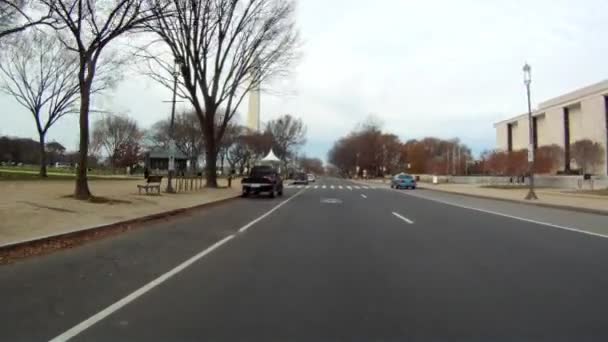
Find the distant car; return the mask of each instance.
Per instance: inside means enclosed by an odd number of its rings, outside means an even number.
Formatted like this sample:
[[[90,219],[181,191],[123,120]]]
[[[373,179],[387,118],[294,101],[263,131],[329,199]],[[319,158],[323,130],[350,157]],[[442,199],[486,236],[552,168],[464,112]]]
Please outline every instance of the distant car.
[[[315,175],[313,174],[307,174],[307,178],[309,182],[315,182],[316,180]]]
[[[242,183],[242,194],[244,198],[252,194],[268,193],[271,198],[274,198],[276,195],[283,196],[283,181],[280,175],[274,167],[270,166],[254,166],[251,171],[248,177],[243,178]]]
[[[414,177],[408,174],[401,173],[401,174],[396,175],[392,178],[391,183],[391,188],[400,189],[416,189],[416,181]]]
[[[307,174],[300,172],[295,174],[293,185],[294,184],[301,184],[308,185],[308,181],[309,182]]]

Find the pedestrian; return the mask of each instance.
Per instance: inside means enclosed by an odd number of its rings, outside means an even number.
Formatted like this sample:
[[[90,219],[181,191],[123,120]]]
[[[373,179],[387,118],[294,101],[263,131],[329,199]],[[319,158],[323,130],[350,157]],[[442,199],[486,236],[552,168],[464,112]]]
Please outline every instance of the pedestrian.
[[[147,179],[148,179],[149,175],[150,175],[149,170],[146,166],[144,169],[144,178]]]

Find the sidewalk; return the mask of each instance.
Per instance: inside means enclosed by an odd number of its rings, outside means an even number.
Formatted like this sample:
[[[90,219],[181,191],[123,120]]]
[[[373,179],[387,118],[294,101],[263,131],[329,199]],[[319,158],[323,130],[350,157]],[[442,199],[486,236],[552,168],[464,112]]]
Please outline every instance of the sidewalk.
[[[478,184],[463,184],[447,183],[435,184],[419,182],[418,187],[426,189],[454,193],[472,196],[489,198],[553,207],[559,207],[567,209],[584,211],[608,215],[608,196],[579,193],[564,189],[542,188],[535,190],[540,200],[534,201],[527,201],[524,199],[529,189],[516,188],[514,189],[505,189],[485,188]],[[368,180],[367,183],[376,185],[383,184],[388,188],[390,183],[379,180]]]
[[[76,200],[68,197],[73,191],[75,181],[52,180],[54,181],[4,181],[0,183],[0,246],[101,226],[175,210],[193,207],[238,196],[240,192],[237,179],[233,181],[233,188],[215,189],[204,189],[170,195],[163,192],[160,196],[138,195],[137,184],[142,184],[143,180],[95,180],[89,181],[90,190],[96,196],[111,200],[106,203],[94,203]],[[221,187],[226,185],[226,180],[219,180]],[[160,188],[164,190],[165,184]]]

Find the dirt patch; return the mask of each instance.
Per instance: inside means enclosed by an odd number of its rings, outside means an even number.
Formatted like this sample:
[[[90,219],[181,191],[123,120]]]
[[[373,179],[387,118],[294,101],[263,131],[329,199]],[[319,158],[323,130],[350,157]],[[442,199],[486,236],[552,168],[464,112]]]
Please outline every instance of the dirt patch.
[[[117,235],[137,229],[142,229],[147,227],[151,224],[170,220],[178,216],[192,215],[198,210],[213,208],[226,202],[236,199],[238,197],[229,197],[190,208],[176,209],[171,211],[159,213],[126,221],[119,223],[102,226],[95,228],[67,233],[47,238],[0,248],[0,265],[9,264],[25,258],[42,255],[49,254],[55,251],[68,248],[74,248],[88,243]]]
[[[18,203],[22,203],[38,208],[42,209],[46,209],[60,212],[69,213],[76,213],[75,211],[67,209],[62,208],[54,207],[43,205],[37,203],[26,201],[18,201]]]
[[[118,204],[129,204],[134,203],[131,201],[115,199],[101,196],[93,196],[86,202],[97,204],[111,204],[109,205]],[[62,196],[62,198],[68,198],[75,199],[73,195],[64,195],[66,196]]]
[[[95,197],[90,201],[75,200],[71,195],[74,189],[74,182],[69,180],[61,181],[35,181],[0,182],[0,219],[0,245],[35,239],[36,237],[62,234],[90,227],[97,227],[182,208],[187,208],[233,196],[240,194],[240,188],[226,189],[202,189],[173,195],[164,193],[160,196],[147,196],[138,194],[137,185],[142,184],[142,180],[123,181],[90,181],[89,186]]]

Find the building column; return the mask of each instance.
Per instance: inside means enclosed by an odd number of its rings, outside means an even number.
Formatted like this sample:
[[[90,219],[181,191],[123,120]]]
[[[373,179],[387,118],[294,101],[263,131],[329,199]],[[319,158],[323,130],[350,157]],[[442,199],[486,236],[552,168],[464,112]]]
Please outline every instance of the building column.
[[[564,106],[563,111],[563,115],[564,137],[564,170],[567,174],[571,170],[570,159],[570,135],[569,112],[569,108]]]
[[[507,150],[508,152],[512,152],[513,147],[512,130],[512,123],[508,123],[510,124],[507,124],[507,140],[508,138],[507,145]]]
[[[604,96],[605,110],[605,130],[606,138],[604,146],[606,155],[605,157],[606,169],[606,175],[608,175],[608,96]]]

